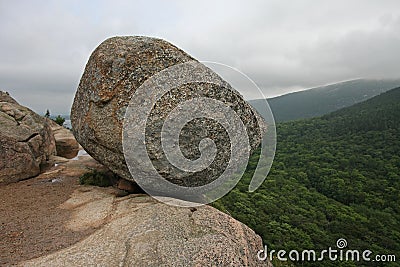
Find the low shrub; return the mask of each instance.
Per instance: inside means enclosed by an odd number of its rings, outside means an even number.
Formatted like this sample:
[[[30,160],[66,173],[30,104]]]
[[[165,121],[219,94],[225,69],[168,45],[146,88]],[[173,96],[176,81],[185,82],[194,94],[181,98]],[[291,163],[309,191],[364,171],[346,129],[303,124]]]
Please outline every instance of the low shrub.
[[[95,186],[104,187],[112,186],[114,183],[114,179],[113,175],[108,172],[100,172],[96,170],[93,170],[93,171],[83,174],[79,179],[80,184],[83,185],[91,185]]]

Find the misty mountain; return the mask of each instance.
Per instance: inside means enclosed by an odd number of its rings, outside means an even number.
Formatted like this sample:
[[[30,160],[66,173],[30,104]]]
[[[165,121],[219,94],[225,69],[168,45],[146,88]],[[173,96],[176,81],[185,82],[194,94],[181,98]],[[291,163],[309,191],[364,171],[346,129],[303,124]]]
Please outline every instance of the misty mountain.
[[[321,116],[340,109],[346,107],[353,105],[371,98],[381,93],[400,86],[400,80],[376,80],[358,79],[325,86],[318,87],[298,92],[291,93],[268,99],[269,104],[277,122],[287,121]],[[257,100],[250,100],[249,103],[255,107],[259,111],[261,115],[264,115],[262,110],[260,110],[262,98]]]

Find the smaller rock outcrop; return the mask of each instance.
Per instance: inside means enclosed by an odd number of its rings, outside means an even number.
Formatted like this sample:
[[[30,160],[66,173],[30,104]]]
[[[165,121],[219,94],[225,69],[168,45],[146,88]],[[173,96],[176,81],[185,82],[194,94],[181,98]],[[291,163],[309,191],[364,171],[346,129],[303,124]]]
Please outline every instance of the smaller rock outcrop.
[[[7,93],[0,91],[0,180],[0,184],[4,184],[14,182],[32,177],[38,175],[44,165],[51,155],[56,154],[56,149],[55,140],[51,128],[45,119],[28,108],[20,105]]]
[[[53,121],[49,119],[48,120],[48,121],[54,134],[54,136],[56,144],[57,156],[63,157],[69,159],[76,157],[79,151],[79,145],[74,136],[72,132],[68,129],[64,127],[59,125]]]
[[[18,104],[18,102],[10,96],[8,92],[6,92],[0,91],[0,102],[6,102],[14,104]]]

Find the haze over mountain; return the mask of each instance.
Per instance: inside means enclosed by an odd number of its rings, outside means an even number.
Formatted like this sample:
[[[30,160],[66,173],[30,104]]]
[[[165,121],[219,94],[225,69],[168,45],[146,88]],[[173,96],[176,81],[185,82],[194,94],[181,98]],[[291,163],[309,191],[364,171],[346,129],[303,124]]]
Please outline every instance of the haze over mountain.
[[[305,118],[317,117],[366,100],[380,94],[381,93],[400,86],[400,79],[396,80],[382,80],[360,79],[354,80],[318,87],[302,91],[291,93],[268,99],[269,104],[277,122],[295,120]],[[259,103],[264,100],[259,99],[257,100],[251,100],[248,102],[252,105],[264,116],[265,112],[261,110],[262,105]]]
[[[348,243],[348,249],[371,250],[373,254],[400,255],[400,123],[400,87],[383,93],[368,100],[320,117],[295,121],[277,123],[277,151],[271,171],[265,181],[257,191],[249,193],[247,189],[257,162],[257,155],[253,155],[243,178],[230,193],[218,201],[215,205],[248,225],[261,235],[269,250],[293,250],[314,249],[320,251],[330,246],[334,247],[338,238],[345,238]],[[299,263],[299,266],[361,266],[356,263],[326,261],[317,263]],[[379,266],[399,266],[396,261]],[[378,266],[366,264],[362,266]]]

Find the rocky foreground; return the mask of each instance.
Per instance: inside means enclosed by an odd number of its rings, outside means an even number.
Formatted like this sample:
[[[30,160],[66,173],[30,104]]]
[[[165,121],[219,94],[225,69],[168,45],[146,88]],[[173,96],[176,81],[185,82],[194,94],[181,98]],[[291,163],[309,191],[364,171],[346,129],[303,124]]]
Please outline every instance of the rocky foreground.
[[[54,167],[34,178],[0,187],[1,226],[0,265],[41,266],[213,266],[264,266],[256,259],[256,252],[262,247],[261,240],[251,229],[227,215],[209,206],[194,208],[180,208],[161,203],[144,194],[132,194],[118,198],[119,190],[113,187],[103,188],[92,186],[81,186],[78,182],[79,176],[93,169],[105,168],[87,155],[71,160],[65,160]]]
[[[227,215],[209,206],[203,206],[199,208],[179,208],[160,203],[145,194],[131,194],[124,197],[117,197],[119,190],[112,187],[102,188],[91,186],[82,186],[78,184],[78,177],[94,168],[105,169],[89,156],[85,155],[76,160],[67,160],[34,178],[0,187],[0,210],[2,215],[0,219],[1,227],[0,265],[43,266],[214,266],[264,266],[256,259],[256,253],[261,247],[261,239],[251,229]]]
[[[261,266],[256,257],[256,252],[260,247],[260,238],[251,230],[241,223],[209,206],[204,206],[200,208],[179,208],[157,202],[152,198],[146,195],[131,195],[121,198],[117,198],[105,190],[91,187],[77,189],[69,200],[62,204],[60,208],[72,210],[72,218],[66,222],[66,227],[75,231],[84,231],[93,227],[101,227],[91,235],[76,244],[46,256],[21,263],[25,266],[136,266]]]
[[[21,261],[38,257],[51,253],[74,244],[94,232],[97,228],[93,227],[82,231],[73,231],[65,226],[72,216],[72,211],[66,209],[62,209],[60,205],[67,201],[76,189],[81,188],[79,184],[79,177],[93,169],[103,169],[105,168],[88,156],[84,156],[76,160],[69,160],[64,158],[58,157],[56,162],[57,166],[53,166],[46,171],[33,178],[0,186],[0,266],[7,266],[16,264]]]

